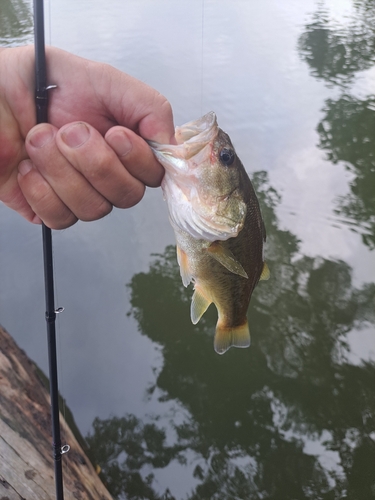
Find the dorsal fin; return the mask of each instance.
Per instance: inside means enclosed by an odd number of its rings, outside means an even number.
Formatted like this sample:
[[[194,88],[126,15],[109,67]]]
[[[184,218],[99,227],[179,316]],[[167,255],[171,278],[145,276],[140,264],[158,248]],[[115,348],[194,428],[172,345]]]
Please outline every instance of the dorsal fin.
[[[202,293],[201,289],[196,286],[192,299],[191,306],[191,320],[193,324],[197,324],[200,319],[207,309],[212,302]]]

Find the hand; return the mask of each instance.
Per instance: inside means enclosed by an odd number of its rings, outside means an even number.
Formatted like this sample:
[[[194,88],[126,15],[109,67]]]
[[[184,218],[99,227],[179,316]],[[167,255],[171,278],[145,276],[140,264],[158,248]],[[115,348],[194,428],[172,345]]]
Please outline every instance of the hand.
[[[144,139],[165,143],[173,142],[174,130],[171,107],[166,99],[155,90],[130,76],[107,65],[86,60],[52,47],[46,48],[48,85],[56,84],[57,88],[49,91],[49,123],[36,125],[34,95],[34,47],[0,49],[0,170],[0,200],[32,222],[37,223],[43,222],[51,228],[58,229],[69,227],[79,219],[86,221],[99,219],[109,213],[113,207],[128,208],[139,202],[143,196],[146,186],[159,186],[163,175],[163,168],[156,160]]]

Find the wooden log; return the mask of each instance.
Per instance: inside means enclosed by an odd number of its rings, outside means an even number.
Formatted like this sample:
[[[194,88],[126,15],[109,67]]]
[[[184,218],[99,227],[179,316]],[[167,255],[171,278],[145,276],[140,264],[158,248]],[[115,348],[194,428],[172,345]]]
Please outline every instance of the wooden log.
[[[49,395],[38,374],[37,367],[16,344],[9,334],[0,325],[0,500],[55,500],[54,466],[53,462]],[[60,413],[62,442],[70,445],[70,451],[63,456],[64,498],[68,500],[108,500],[112,498],[100,480],[94,469],[62,415]]]

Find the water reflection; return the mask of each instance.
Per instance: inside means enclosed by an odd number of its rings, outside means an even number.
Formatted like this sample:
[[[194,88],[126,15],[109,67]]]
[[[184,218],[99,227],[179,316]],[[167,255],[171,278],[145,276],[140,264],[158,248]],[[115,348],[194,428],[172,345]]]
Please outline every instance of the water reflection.
[[[172,445],[166,438],[167,432],[158,422],[158,418],[143,422],[131,415],[105,420],[96,419],[88,441],[110,490],[116,495],[124,494],[128,498],[173,498],[168,491],[162,497],[153,486],[153,474],[145,476],[142,470],[147,463],[154,468],[165,468],[173,459],[186,464],[189,451],[194,451],[196,464],[193,474],[199,483],[188,499],[269,498],[338,498],[350,492],[349,498],[371,498],[374,477],[375,451],[370,434],[374,427],[375,408],[373,398],[375,364],[369,362],[354,367],[347,362],[349,347],[345,338],[349,332],[375,320],[373,310],[375,284],[367,284],[360,288],[352,287],[352,269],[344,262],[304,256],[297,258],[298,241],[292,233],[279,229],[275,209],[280,199],[276,191],[270,186],[265,172],[259,172],[252,178],[260,199],[269,235],[267,256],[272,272],[272,281],[256,289],[249,313],[252,330],[251,349],[219,356],[212,351],[212,338],[216,320],[213,307],[196,327],[189,323],[190,290],[185,290],[181,283],[174,247],[170,246],[151,264],[149,272],[136,274],[130,282],[132,315],[138,320],[140,331],[161,346],[164,363],[150,392],[161,393],[164,400],[175,400],[189,412],[183,424],[170,421],[175,433]],[[324,455],[331,455],[331,463],[324,463]]]
[[[351,190],[350,195],[338,198],[336,213],[347,219],[353,230],[361,230],[363,242],[372,249],[375,247],[375,152],[374,142],[375,120],[375,95],[371,95],[364,99],[359,99],[350,94],[350,86],[356,73],[371,68],[375,62],[375,3],[371,0],[362,0],[353,2],[354,12],[346,26],[333,23],[323,3],[314,15],[312,22],[305,27],[305,31],[299,39],[298,47],[300,55],[309,65],[315,77],[337,86],[346,88],[344,92],[338,100],[327,99],[324,108],[325,115],[317,128],[320,138],[319,147],[326,151],[328,159],[334,163],[343,162],[347,170],[354,174],[349,186]]]
[[[298,46],[301,57],[309,64],[313,76],[332,84],[344,86],[352,82],[355,73],[370,68],[375,62],[374,42],[375,32],[375,5],[373,0],[354,0],[353,5],[353,13],[346,24],[342,24],[332,19],[328,10],[322,2],[313,16],[312,21],[306,25],[305,30],[299,39]]]
[[[360,229],[362,234],[363,242],[372,249],[375,247],[375,149],[374,142],[375,120],[375,96],[370,96],[365,101],[346,94],[336,100],[328,99],[325,104],[325,115],[317,128],[320,138],[319,147],[326,151],[328,159],[334,163],[343,162],[346,169],[354,176],[349,185],[351,190],[348,196],[339,198],[337,205],[336,213],[355,221],[359,228],[353,227],[354,230]]]
[[[30,43],[33,37],[33,20],[29,2],[22,0],[0,0],[0,43],[2,46],[13,45],[21,45],[25,43]]]
[[[151,409],[164,407],[152,404],[155,400],[166,401],[169,413],[146,417],[127,415],[95,420],[88,440],[94,461],[102,466],[102,477],[115,497],[134,499],[172,499],[174,495],[158,486],[158,472],[165,470],[169,486],[174,479],[171,467],[177,463],[186,466],[185,491],[192,484],[188,499],[330,499],[335,498],[374,499],[374,362],[350,363],[351,345],[349,338],[360,334],[361,328],[374,327],[374,283],[354,287],[353,269],[344,261],[301,254],[297,235],[283,229],[274,213],[281,199],[263,171],[252,176],[259,195],[268,232],[267,260],[272,270],[272,279],[256,288],[249,313],[252,341],[250,350],[228,352],[223,358],[213,353],[212,340],[217,315],[212,307],[195,327],[190,323],[189,311],[192,292],[182,287],[173,247],[167,247],[162,255],[157,256],[146,273],[137,273],[130,282],[132,315],[138,322],[140,334],[159,344],[163,362],[148,393]],[[318,145],[332,163],[342,163],[351,175],[348,197],[337,199],[336,212],[362,234],[367,248],[374,249],[374,96],[357,96],[353,90],[357,73],[374,65],[374,2],[354,1],[352,16],[346,24],[333,21],[322,3],[299,39],[299,57],[308,64],[313,76],[333,88],[331,99],[319,102]],[[101,273],[110,275],[109,257],[97,274],[103,290],[112,290],[111,301],[90,321],[90,333],[77,341],[94,345],[82,351],[72,339],[68,356],[78,367],[69,399],[76,401],[75,414],[84,406],[90,416],[117,413],[118,379],[133,387],[129,401],[139,389],[133,374],[142,374],[150,358],[142,353],[134,364],[144,362],[139,371],[129,367],[130,377],[123,377],[134,351],[126,354],[123,343],[118,342],[106,357],[101,350],[103,344],[113,342],[113,336],[97,344],[91,340],[102,337],[104,331],[120,331],[121,339],[126,336],[122,329],[104,315],[115,317],[113,296],[121,294],[110,279],[104,281]],[[266,110],[284,102],[275,98],[295,87],[281,83],[264,89],[260,82],[273,82],[282,76],[262,47],[276,54],[275,49],[265,42],[273,38],[264,27],[272,16],[265,6],[259,24],[246,26],[246,32],[259,30],[259,40],[251,45],[263,63],[238,81],[258,82],[243,99],[236,77],[223,97],[215,86],[215,109],[230,113],[254,99]],[[79,52],[120,61],[126,52],[124,67],[138,68],[139,38],[123,40],[110,24],[115,44],[107,46],[103,41],[108,34],[100,23],[101,41],[95,45],[85,31],[73,30]],[[288,109],[287,118],[278,125],[276,112],[259,113],[259,122],[250,130],[256,134],[258,125],[268,129],[258,142],[263,166],[270,160],[269,150],[280,156],[280,147],[270,148],[270,131],[275,144],[287,141],[288,121],[301,123],[316,107],[309,108],[309,89],[302,102],[309,111]],[[27,2],[1,0],[1,44],[22,43],[31,33],[32,22]],[[168,91],[176,103],[198,103],[201,98],[184,82],[188,95],[181,93],[174,77]],[[94,310],[84,288],[73,271],[66,289],[71,293],[72,282],[79,288],[72,298]],[[120,239],[121,260],[146,248],[147,234],[131,248]],[[273,18],[276,39],[281,42],[287,30],[279,18]],[[84,15],[109,21],[94,2]],[[116,219],[105,235],[109,241],[122,221]],[[147,215],[142,220],[144,230],[159,222]],[[75,249],[76,266],[92,257],[83,256]],[[290,72],[297,85],[306,84],[297,71]],[[133,5],[134,29],[140,15],[133,1],[126,8]],[[70,264],[71,253],[63,253],[65,267],[77,268]],[[71,15],[65,1],[58,15]],[[192,74],[202,62],[192,59]],[[271,11],[280,12],[280,3],[274,2]],[[205,22],[212,25],[217,21],[206,14]],[[103,392],[114,393],[116,398],[103,398]],[[124,303],[118,300],[116,312],[124,309]],[[111,372],[109,366],[120,364],[118,372]],[[240,139],[247,146],[250,137],[243,135]],[[78,331],[78,313],[72,331]],[[99,380],[105,388],[102,392],[95,384]],[[167,58],[164,69],[174,67]],[[217,46],[212,41],[212,61]],[[146,12],[151,3],[141,3]],[[217,9],[217,18],[227,16]],[[92,233],[89,245],[96,245]],[[123,264],[116,264],[116,276]],[[148,75],[151,67],[143,62]],[[242,118],[235,126],[242,129]],[[85,7],[81,5],[79,23]],[[128,54],[137,52],[134,61]],[[217,5],[211,2],[211,14]],[[280,136],[276,128],[287,132]],[[165,71],[159,71],[161,82]],[[191,44],[186,44],[191,57]],[[95,378],[95,370],[103,374]],[[265,70],[267,79],[260,77]]]
[[[301,255],[298,238],[292,232],[280,229],[275,213],[281,198],[269,183],[266,172],[258,172],[252,177],[261,203],[268,235],[267,259],[272,273],[272,280],[257,287],[249,311],[253,346],[249,350],[218,356],[212,351],[212,339],[216,318],[212,307],[195,328],[189,321],[190,290],[185,290],[181,283],[174,248],[170,247],[152,263],[148,272],[136,274],[130,282],[132,314],[138,322],[140,332],[159,344],[163,355],[163,364],[148,395],[172,402],[187,412],[182,422],[173,415],[151,417],[141,420],[132,415],[104,420],[96,419],[88,441],[110,490],[119,497],[160,499],[173,497],[169,491],[160,492],[154,474],[174,462],[189,464],[193,455],[195,485],[187,497],[191,500],[240,498],[327,499],[333,498],[372,499],[375,493],[374,401],[375,363],[362,361],[356,365],[350,363],[350,335],[375,322],[374,311],[375,283],[353,286],[353,270],[345,261]],[[349,195],[337,200],[336,212],[362,234],[363,242],[371,249],[375,247],[374,178],[375,174],[373,137],[375,112],[373,95],[362,98],[352,95],[351,86],[357,73],[371,67],[375,61],[374,30],[374,2],[355,0],[351,19],[344,25],[334,22],[322,3],[298,40],[299,56],[307,62],[314,77],[338,88],[341,95],[324,103],[324,115],[317,127],[320,147],[332,163],[342,162],[352,175]]]

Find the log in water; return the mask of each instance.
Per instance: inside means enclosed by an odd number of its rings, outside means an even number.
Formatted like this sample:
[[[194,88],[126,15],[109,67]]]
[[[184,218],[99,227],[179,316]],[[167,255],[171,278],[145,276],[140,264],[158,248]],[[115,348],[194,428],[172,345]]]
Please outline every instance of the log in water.
[[[51,500],[55,498],[54,470],[52,451],[51,424],[49,395],[38,374],[37,367],[16,344],[9,334],[0,325],[0,499],[5,498],[11,500]],[[63,456],[64,494],[66,500],[108,500],[112,498],[98,477],[94,468],[71,431],[62,415],[60,416],[62,444],[70,444],[70,451]]]

